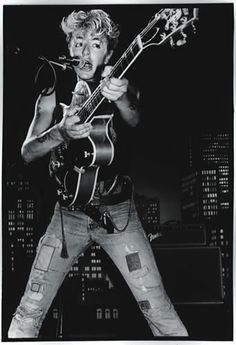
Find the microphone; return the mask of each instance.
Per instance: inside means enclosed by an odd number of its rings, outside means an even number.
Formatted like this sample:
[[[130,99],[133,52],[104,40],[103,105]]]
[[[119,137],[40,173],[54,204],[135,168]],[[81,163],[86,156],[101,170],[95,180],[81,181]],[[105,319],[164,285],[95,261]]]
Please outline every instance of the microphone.
[[[74,65],[76,66],[80,63],[80,59],[78,58],[68,58],[64,55],[60,56],[58,58],[59,61],[70,64],[70,65]]]
[[[83,59],[77,58],[68,58],[64,55],[60,56],[59,55],[58,60],[59,62],[47,59],[47,58],[43,56],[39,56],[37,57],[41,60],[45,60],[52,64],[60,67],[64,70],[68,69],[66,68],[72,69],[72,66],[79,66],[79,68],[82,68],[84,66],[85,62]]]
[[[77,67],[81,68],[85,65],[85,61],[84,59],[80,57],[81,58],[76,57],[78,58],[69,58],[64,55],[60,56],[59,56],[58,60],[66,64],[67,64],[74,66],[79,66]]]

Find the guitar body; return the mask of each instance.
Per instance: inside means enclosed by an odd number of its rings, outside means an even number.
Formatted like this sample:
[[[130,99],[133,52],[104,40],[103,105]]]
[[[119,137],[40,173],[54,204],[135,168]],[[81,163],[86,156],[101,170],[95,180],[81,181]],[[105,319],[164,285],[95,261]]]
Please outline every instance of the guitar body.
[[[68,207],[75,205],[84,205],[88,203],[92,200],[95,190],[99,169],[100,167],[109,165],[112,163],[114,156],[114,146],[110,136],[110,127],[113,114],[106,115],[93,115],[89,120],[93,127],[89,137],[72,141],[68,144],[62,144],[52,152],[49,168],[50,174],[56,182],[57,186],[57,192],[61,205]],[[83,90],[85,87],[85,82],[82,82]],[[77,85],[75,91],[79,91]],[[75,95],[78,99],[78,94]],[[73,95],[73,102],[75,98]]]
[[[54,177],[57,184],[57,193],[62,205],[66,206],[79,205],[84,205],[90,202],[93,197],[100,167],[107,166],[112,163],[114,156],[114,147],[110,136],[111,122],[113,115],[94,115],[94,113],[104,99],[101,91],[102,83],[99,84],[92,94],[88,85],[85,81],[79,80],[75,88],[70,106],[79,108],[77,114],[79,123],[91,122],[93,128],[88,138],[73,141],[68,144],[65,143],[61,145],[52,152],[50,166],[50,174]],[[188,26],[192,27],[194,34],[196,30],[194,23],[198,18],[198,8],[169,8],[165,9],[161,9],[141,32],[135,38],[114,66],[110,73],[106,78],[121,78],[143,50],[151,46],[155,46],[159,47],[167,42],[176,47],[185,44],[187,35],[184,31]],[[155,37],[156,43],[151,43]],[[152,30],[152,36],[148,35]]]
[[[109,128],[113,115],[101,115],[93,116],[90,122],[92,124],[93,128],[88,138],[76,140],[71,142],[68,147],[65,153],[65,159],[68,163],[73,161],[77,167],[100,166],[105,166],[110,165],[113,159],[114,155],[114,147],[111,139],[109,135]]]
[[[57,190],[58,195],[61,205],[68,207],[75,205],[85,205],[91,201],[93,197],[95,190],[99,168],[100,167],[94,167],[78,168],[75,166],[64,171],[63,178],[61,185]]]

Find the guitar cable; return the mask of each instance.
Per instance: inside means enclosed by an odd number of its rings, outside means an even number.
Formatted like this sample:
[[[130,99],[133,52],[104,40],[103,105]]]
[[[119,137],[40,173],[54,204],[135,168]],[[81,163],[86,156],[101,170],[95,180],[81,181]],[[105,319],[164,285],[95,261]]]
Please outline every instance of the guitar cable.
[[[130,220],[131,212],[132,201],[134,193],[134,186],[130,177],[128,176],[126,176],[126,180],[130,183],[132,187],[131,192],[130,199],[129,197],[130,202],[129,203],[129,207],[127,219],[126,223],[122,229],[119,229],[114,222],[111,215],[107,210],[105,207],[102,213],[102,220],[105,224],[106,220],[106,217],[108,217],[112,223],[115,230],[120,233],[125,231],[128,226]]]

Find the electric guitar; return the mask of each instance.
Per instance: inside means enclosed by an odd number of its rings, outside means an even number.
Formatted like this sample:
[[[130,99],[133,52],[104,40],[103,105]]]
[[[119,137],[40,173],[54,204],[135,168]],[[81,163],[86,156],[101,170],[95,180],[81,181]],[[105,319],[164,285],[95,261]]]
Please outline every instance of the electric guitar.
[[[83,96],[80,98],[84,101],[76,114],[79,118],[80,123],[90,122],[93,127],[89,137],[85,139],[74,140],[68,143],[64,143],[55,149],[52,153],[49,167],[50,173],[56,181],[58,198],[62,206],[70,207],[74,205],[83,206],[89,203],[93,198],[96,184],[100,167],[107,166],[112,163],[114,156],[114,146],[110,134],[110,130],[113,114],[103,115],[94,115],[95,112],[105,98],[101,95],[101,83],[92,94],[86,82],[82,81],[76,87],[74,94],[74,99],[78,98],[82,91]],[[195,34],[196,29],[194,24],[198,17],[198,8],[165,8],[156,13],[148,24],[135,38],[120,58],[113,67],[107,78],[121,78],[137,58],[147,47],[164,45],[168,42],[173,46],[180,46],[186,43],[187,35],[184,30],[191,25]]]

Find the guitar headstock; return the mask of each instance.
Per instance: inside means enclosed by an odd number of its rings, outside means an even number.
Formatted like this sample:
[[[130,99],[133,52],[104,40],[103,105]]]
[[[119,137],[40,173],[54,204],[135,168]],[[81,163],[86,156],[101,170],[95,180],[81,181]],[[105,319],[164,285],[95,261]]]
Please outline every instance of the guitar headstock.
[[[143,43],[143,48],[152,45],[160,45],[170,41],[170,46],[181,46],[185,44],[187,39],[187,34],[184,30],[188,27],[191,26],[194,34],[196,32],[195,21],[199,20],[198,19],[198,8],[165,8],[156,13],[153,19],[140,35]],[[155,31],[151,38],[149,38],[146,42],[143,40],[144,36],[152,29],[155,29]],[[155,39],[155,42],[149,43]]]

